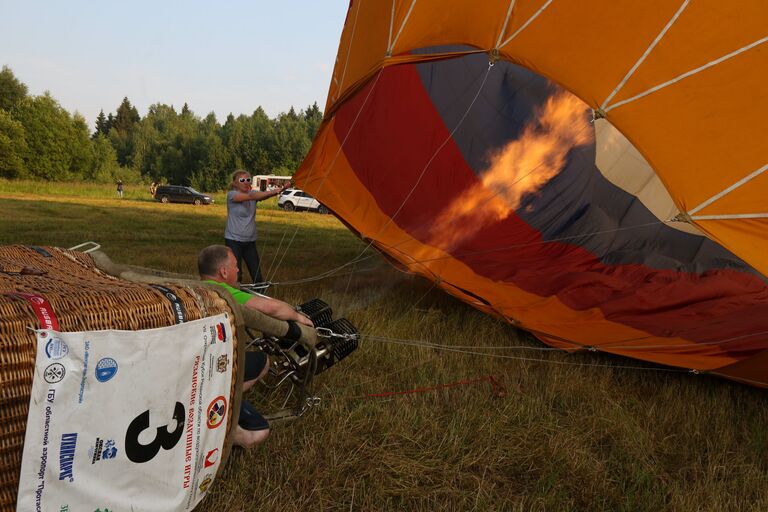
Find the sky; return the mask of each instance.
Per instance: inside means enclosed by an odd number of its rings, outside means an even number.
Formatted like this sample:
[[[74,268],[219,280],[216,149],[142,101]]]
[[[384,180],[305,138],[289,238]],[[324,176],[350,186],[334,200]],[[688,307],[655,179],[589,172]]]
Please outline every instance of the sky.
[[[222,124],[228,114],[250,114],[261,105],[271,118],[294,107],[299,111],[316,102],[323,109],[349,0],[240,0],[215,3],[193,0],[133,0],[129,2],[71,0],[66,2],[50,0],[0,0],[0,66],[9,66],[17,78],[28,86],[30,95],[39,95],[47,91],[68,111],[81,113],[92,128],[100,110],[115,112],[123,97],[127,97],[143,117],[152,103],[172,104],[179,110],[186,101],[191,110],[202,117],[213,111]]]

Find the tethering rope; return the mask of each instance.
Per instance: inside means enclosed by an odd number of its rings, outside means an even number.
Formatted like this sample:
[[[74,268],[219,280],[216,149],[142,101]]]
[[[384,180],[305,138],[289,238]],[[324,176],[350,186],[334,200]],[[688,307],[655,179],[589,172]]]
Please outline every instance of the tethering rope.
[[[503,347],[474,347],[470,348],[464,347],[459,348],[448,345],[433,344],[416,340],[406,340],[371,336],[365,335],[364,338],[369,340],[403,345],[407,345],[468,355],[484,356],[490,358],[507,359],[523,361],[540,362],[570,366],[615,368],[678,373],[691,373],[691,370],[683,370],[668,368],[613,364],[591,363],[581,363],[566,361],[556,361],[538,358],[531,358],[501,354],[496,354],[482,351],[491,349],[498,350]],[[505,350],[529,350],[545,352],[565,352],[565,350],[552,347],[510,346]]]
[[[684,374],[685,373],[698,375],[709,373],[717,374],[717,372],[694,369],[687,370],[654,366],[643,366],[619,364],[589,363],[545,359],[497,354],[487,351],[508,350],[566,353],[563,349],[551,347],[540,347],[520,345],[514,346],[476,346],[440,344],[411,339],[394,338],[371,335],[361,335],[366,340],[437,350],[458,354],[540,363],[576,367],[602,368]],[[488,376],[402,391],[372,393],[347,397],[329,395],[330,398],[341,398],[352,399],[388,397],[428,392],[489,381],[496,396],[500,396],[497,387],[503,390],[494,377]],[[393,371],[377,378],[360,382],[337,390],[341,391],[381,380],[432,362],[435,358]],[[701,343],[702,344],[725,343],[760,334],[768,334],[768,331]],[[601,351],[596,347],[586,347],[572,342],[576,351]],[[611,347],[623,350],[636,350],[650,348],[643,346]],[[680,345],[654,345],[653,348],[680,348]]]
[[[424,361],[398,369],[380,376],[337,389],[333,392],[326,393],[325,398],[332,400],[342,400],[347,401],[371,398],[396,397],[429,392],[487,382],[491,384],[494,396],[501,397],[506,396],[506,390],[497,377],[489,375],[471,379],[463,379],[458,381],[406,390],[391,391],[349,396],[343,396],[339,392],[383,380],[387,378],[425,365],[435,361],[435,356]],[[364,335],[364,339],[410,345],[420,348],[428,348],[432,350],[443,350],[451,353],[489,357],[539,363],[548,363],[562,366],[617,369],[681,374],[686,373],[699,374],[706,373],[696,370],[686,370],[646,366],[639,366],[615,364],[585,363],[562,361],[495,354],[473,350],[467,350],[466,347],[444,345],[408,340]],[[533,350],[563,352],[562,350],[549,347],[515,346],[508,347],[472,347],[478,349]]]
[[[376,75],[372,85],[354,118],[347,133],[344,138],[331,161],[330,166],[332,167],[335,163],[358,121],[359,118],[370,97],[375,89],[383,70],[380,70]],[[300,225],[297,223],[292,236],[279,263],[270,279],[273,279],[279,268],[284,258],[287,254],[298,231]],[[313,161],[307,176],[307,182],[310,179],[315,169],[315,161]],[[322,189],[327,179],[327,174],[322,179],[317,189],[316,194]]]

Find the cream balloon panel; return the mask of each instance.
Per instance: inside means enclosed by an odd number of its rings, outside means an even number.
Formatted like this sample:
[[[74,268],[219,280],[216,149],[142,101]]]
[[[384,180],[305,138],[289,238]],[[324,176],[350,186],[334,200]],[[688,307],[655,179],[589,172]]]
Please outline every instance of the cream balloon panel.
[[[605,119],[596,119],[595,124],[596,156],[595,164],[605,178],[616,186],[633,195],[655,216],[661,221],[665,222],[675,217],[680,211],[674,203],[670,195],[658,176],[645,159],[624,135]],[[668,222],[670,227],[692,234],[704,236],[693,224],[682,222]]]

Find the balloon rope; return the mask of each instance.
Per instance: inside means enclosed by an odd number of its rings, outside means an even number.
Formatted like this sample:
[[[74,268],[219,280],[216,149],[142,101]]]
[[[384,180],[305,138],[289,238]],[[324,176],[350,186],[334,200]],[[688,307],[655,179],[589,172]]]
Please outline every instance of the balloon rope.
[[[422,170],[412,188],[405,197],[396,211],[390,217],[384,225],[371,239],[367,246],[363,248],[359,255],[348,262],[336,268],[322,274],[324,277],[332,274],[337,270],[343,268],[360,260],[364,253],[370,248],[373,243],[373,238],[385,230],[393,221],[413,194],[415,190],[425,174],[430,165],[442,149],[452,138],[454,134],[464,122],[479,96],[484,87],[491,69],[493,65],[489,63],[484,75],[481,83],[474,97],[464,113],[456,125],[441,144],[434,152]],[[383,71],[379,71],[367,95],[341,144],[328,167],[332,168],[335,162],[348,139],[351,134]],[[294,234],[286,248],[285,253],[279,262],[282,263],[284,257],[287,253],[298,229],[299,225],[297,224]],[[307,177],[307,182],[314,170],[314,162]],[[327,177],[327,173],[316,192],[317,193],[322,187]],[[274,285],[279,284],[270,280],[267,283]],[[309,278],[309,280],[315,280],[316,276]],[[279,263],[274,273],[280,268]]]
[[[297,223],[293,233],[292,234],[280,259],[275,267],[274,272],[271,276],[268,276],[268,282],[272,284],[272,280],[279,269],[280,268],[285,257],[288,253],[293,241],[297,235],[299,224]]]
[[[437,280],[432,280],[432,283],[428,290],[413,304],[411,305],[410,309],[416,309],[416,306],[429,295],[432,291],[437,285],[439,281]]]
[[[613,345],[613,343],[619,343],[633,340],[621,340],[623,341],[608,342],[597,348],[602,349],[606,347],[613,349],[626,350],[668,349],[682,348],[686,345],[655,345],[627,346]],[[690,342],[695,346],[721,345],[727,343],[733,342],[756,336],[763,336],[768,335],[768,331],[760,331],[718,340],[701,342]],[[681,330],[674,333],[675,336],[690,331],[702,328],[708,326],[697,326],[697,327]],[[640,340],[653,337],[651,336],[636,339]]]
[[[447,348],[442,350],[456,354],[483,356],[496,359],[503,359],[539,363],[546,363],[561,366],[631,370],[670,373],[692,373],[698,375],[705,373],[697,370],[689,370],[652,366],[645,366],[599,363],[584,363],[569,361],[563,361],[488,353],[462,349],[457,350]],[[378,377],[366,380],[337,389],[336,393],[326,395],[323,399],[356,399],[360,396],[342,396],[337,392],[357,388],[368,383],[379,382],[394,375],[409,371],[432,362],[437,358],[433,357],[428,360],[398,369]],[[428,345],[423,347],[435,350],[434,346]],[[559,350],[557,349],[547,348],[542,350]],[[364,336],[367,340],[372,337]],[[519,347],[523,348],[534,348],[532,347]]]
[[[552,347],[545,347],[529,345],[489,346],[455,345],[441,344],[412,339],[396,338],[363,334],[362,338],[366,340],[401,345],[413,346],[438,350],[456,351],[465,350],[480,350],[485,351],[496,350],[513,351],[511,350],[551,352],[563,352],[563,349]],[[576,349],[582,349],[582,346],[577,346]]]
[[[348,139],[369,99],[375,89],[381,75],[383,71],[379,71],[374,80],[350,127],[329,165],[331,169],[335,163]],[[274,285],[279,283],[272,282],[280,267],[285,256],[288,252],[297,233],[300,225],[297,223],[292,235],[276,268],[265,284],[269,284]],[[317,194],[322,188],[327,178],[327,173],[322,179],[315,193]],[[315,168],[314,160],[307,175],[306,179],[308,182]],[[358,257],[337,268],[342,268],[358,259]]]
[[[440,151],[452,138],[454,134],[462,124],[468,115],[483,89],[488,77],[490,71],[493,66],[490,62],[480,85],[473,99],[467,109],[451,132],[434,152],[422,170],[413,186],[401,203],[397,210],[393,213],[384,225],[371,237],[367,237],[372,240],[366,245],[358,255],[348,262],[341,265],[324,273],[301,280],[292,281],[291,284],[313,281],[320,277],[326,277],[345,267],[362,260],[363,255],[372,246],[374,238],[385,230],[393,221],[413,194],[415,190],[431,164]],[[339,147],[333,159],[328,167],[332,167],[336,159],[351,133],[364,106],[367,102],[376,83],[374,82],[347,134]],[[381,70],[376,78],[377,82],[381,74]],[[269,282],[274,285],[286,283],[281,283]],[[324,183],[325,176],[320,186],[320,189]],[[311,173],[314,167],[309,171]]]
[[[304,279],[281,282],[274,282],[270,280],[269,283],[273,285],[284,284],[299,284],[325,278],[332,275],[337,271],[368,257],[363,258],[363,254],[372,246],[374,237],[384,231],[387,227],[399,213],[412,195],[425,174],[429,166],[439,152],[458,129],[466,118],[477,99],[485,84],[489,73],[492,66],[489,64],[482,82],[472,101],[460,120],[449,135],[435,151],[425,166],[420,173],[414,185],[403,200],[395,212],[373,237],[369,237],[371,240],[362,250],[358,256],[334,269],[331,269],[323,273]],[[528,172],[521,176],[514,182],[508,185],[507,188],[513,186],[534,172],[543,165],[543,161],[531,168]],[[340,151],[350,134],[352,127],[350,129],[331,163],[332,166]],[[391,249],[395,249],[407,241],[407,240],[391,246],[386,246]],[[630,226],[632,227],[620,228],[617,230],[628,229],[641,226]],[[613,232],[615,230],[606,230],[597,234]],[[514,247],[521,247],[527,245],[534,245],[533,244],[519,244]],[[580,133],[589,128],[589,124],[580,130]],[[577,236],[591,236],[590,232]],[[494,195],[495,196],[501,193],[501,190],[497,190]],[[323,178],[320,187],[324,184],[326,178]],[[426,266],[425,270],[432,273]],[[403,271],[393,266],[397,271]],[[559,239],[552,239],[551,241],[556,241]],[[414,260],[413,263],[421,263]],[[503,250],[506,248],[501,248],[497,250]],[[379,245],[384,245],[380,241]],[[311,168],[310,173],[314,170]],[[425,262],[430,260],[422,260]]]
[[[297,285],[316,281],[331,277],[337,277],[347,275],[346,273],[342,274],[338,274],[338,272],[349,266],[354,265],[359,262],[372,258],[374,254],[369,255],[361,258],[359,257],[351,260],[339,266],[316,275],[301,279],[273,282],[269,283],[273,285]],[[374,268],[353,271],[350,273],[356,273],[373,270]]]
[[[472,108],[476,102],[485,85],[490,72],[493,67],[493,63],[489,63],[480,85],[475,95],[466,110],[453,129],[433,153],[415,181],[411,189],[406,195],[397,209],[388,219],[383,226],[372,238],[382,233],[394,220],[404,207],[413,194],[432,163],[438,154],[449,141],[453,139],[453,136],[466,119]]]
[[[498,346],[471,346],[450,345],[433,343],[420,340],[395,338],[371,335],[362,335],[366,339],[387,343],[415,346],[438,350],[455,351],[468,350],[481,351],[498,350],[512,351],[510,350],[549,352],[561,352],[569,350],[596,352],[609,352],[604,350],[608,344],[626,342],[634,340],[619,340],[598,345],[587,345],[560,337],[547,335],[560,341],[573,344],[573,349],[564,349],[553,347],[546,347],[522,345]],[[658,345],[649,345],[609,346],[614,350],[622,350],[626,351],[656,349],[677,349],[687,347],[680,344],[662,344]],[[692,345],[700,346],[724,344],[760,335],[768,335],[768,331],[762,331],[728,338],[706,342],[691,342]],[[633,339],[639,341],[656,336],[648,336]]]
[[[550,239],[527,243],[523,243],[483,250],[465,252],[453,255],[422,259],[419,260],[411,258],[411,264],[418,264],[445,259],[470,256],[500,251],[537,245],[542,245],[548,243],[569,240],[577,238],[608,234],[616,232],[647,227],[670,222],[673,221],[660,221],[631,226],[626,226],[618,228]],[[359,262],[372,258],[375,254],[363,255],[373,244],[372,240],[366,246],[358,255],[347,262],[319,274],[305,278],[293,280],[279,281],[270,281],[269,284],[276,285],[297,285],[312,282],[334,276],[338,272],[349,266],[353,265]],[[390,246],[379,241],[378,244],[393,250],[406,242],[404,241]],[[411,273],[392,266],[397,270],[404,273]],[[399,253],[405,256],[405,253]]]
[[[664,224],[671,222],[671,220],[658,220],[656,221],[630,226],[626,226],[617,228],[586,233],[575,235],[571,235],[532,242],[513,244],[511,245],[475,251],[460,252],[453,254],[431,258],[419,259],[415,259],[411,258],[411,263],[419,264],[427,262],[458,258],[465,258],[468,256],[472,256],[507,250],[547,244],[554,242],[566,241],[586,237],[609,234],[627,230],[636,229]],[[379,244],[390,249],[395,249],[399,246],[407,242],[407,240],[390,246],[378,241]]]
[[[583,363],[568,361],[555,361],[547,359],[512,356],[501,354],[493,354],[476,351],[489,349],[554,351],[563,352],[562,350],[550,347],[519,346],[515,347],[482,347],[450,346],[416,341],[365,335],[364,339],[368,340],[415,346],[432,350],[443,350],[457,354],[484,356],[491,358],[516,360],[521,361],[552,364],[562,366],[616,369],[659,372],[668,373],[688,373],[696,375],[706,374],[721,375],[716,369],[706,371],[681,369],[661,367],[594,363]],[[326,395],[323,399],[351,400],[369,397],[369,395],[342,396],[337,392],[357,388],[363,385],[381,381],[389,377],[409,371],[435,361],[435,356],[424,361],[406,366],[380,376],[336,389],[336,393]],[[728,376],[738,381],[764,387],[766,382]],[[462,381],[445,385],[434,386],[434,390],[466,384],[470,383]],[[418,391],[401,392],[395,394],[410,394]],[[432,388],[424,388],[423,391],[432,390]],[[478,381],[474,379],[471,383]]]

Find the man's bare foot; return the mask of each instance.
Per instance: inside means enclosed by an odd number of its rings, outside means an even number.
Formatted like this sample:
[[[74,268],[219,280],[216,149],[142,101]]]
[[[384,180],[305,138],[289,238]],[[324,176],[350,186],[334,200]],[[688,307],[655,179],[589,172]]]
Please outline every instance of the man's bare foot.
[[[269,429],[254,431],[248,431],[237,425],[233,433],[233,441],[235,445],[248,449],[266,440],[270,433]]]

